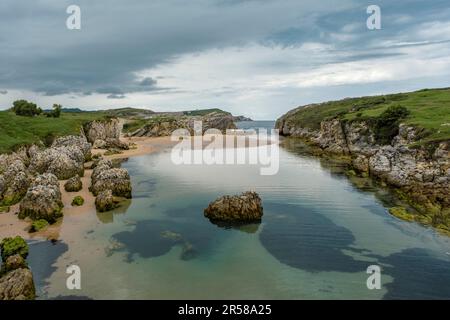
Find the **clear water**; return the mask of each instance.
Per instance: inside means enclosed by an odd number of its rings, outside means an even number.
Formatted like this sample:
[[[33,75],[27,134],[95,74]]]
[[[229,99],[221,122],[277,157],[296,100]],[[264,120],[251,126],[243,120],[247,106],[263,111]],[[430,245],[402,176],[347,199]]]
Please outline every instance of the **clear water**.
[[[450,298],[450,239],[417,224],[401,221],[389,215],[383,204],[390,194],[366,181],[357,181],[358,187],[344,176],[339,165],[303,155],[299,143],[286,143],[280,152],[280,172],[274,176],[260,176],[258,166],[176,166],[171,163],[169,151],[132,158],[123,164],[132,177],[134,198],[123,207],[111,213],[92,215],[92,221],[79,238],[66,240],[66,251],[52,261],[52,273],[42,272],[37,275],[42,298],[80,296],[98,299],[227,299],[363,299]],[[264,214],[261,224],[229,227],[216,226],[203,217],[203,209],[219,195],[240,193],[247,190],[256,190],[263,200]],[[65,288],[65,267],[71,264],[78,264],[82,271],[82,289],[73,292]],[[381,290],[369,290],[366,285],[368,265],[381,266]],[[273,122],[243,122],[240,128],[273,127]],[[45,258],[35,255],[29,258],[33,267]]]

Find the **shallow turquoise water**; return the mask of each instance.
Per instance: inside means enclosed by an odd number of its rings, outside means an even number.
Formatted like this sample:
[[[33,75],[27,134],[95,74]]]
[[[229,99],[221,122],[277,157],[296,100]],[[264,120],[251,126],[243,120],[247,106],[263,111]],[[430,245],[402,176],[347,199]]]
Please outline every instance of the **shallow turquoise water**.
[[[132,177],[134,198],[127,206],[110,213],[96,215],[99,221],[77,245],[82,246],[89,241],[100,243],[122,243],[111,250],[100,251],[87,257],[71,252],[71,243],[53,275],[47,279],[48,297],[74,295],[96,298],[120,298],[257,299],[262,298],[285,299],[335,299],[450,298],[450,241],[432,230],[416,224],[401,221],[389,215],[381,200],[390,198],[388,192],[368,184],[358,189],[342,174],[340,166],[303,155],[295,142],[280,150],[280,172],[273,176],[260,176],[258,166],[176,166],[170,162],[170,151],[131,158],[123,164]],[[216,226],[203,217],[203,209],[219,195],[240,193],[247,190],[256,190],[263,200],[264,214],[261,224],[231,227]],[[62,266],[69,263],[79,263],[85,277],[82,290],[75,292],[64,290],[60,283],[64,273]],[[381,290],[369,290],[366,285],[367,267],[374,264],[381,266]],[[257,123],[268,127],[274,123]],[[31,256],[31,263],[40,259]],[[256,123],[244,123],[248,127]]]

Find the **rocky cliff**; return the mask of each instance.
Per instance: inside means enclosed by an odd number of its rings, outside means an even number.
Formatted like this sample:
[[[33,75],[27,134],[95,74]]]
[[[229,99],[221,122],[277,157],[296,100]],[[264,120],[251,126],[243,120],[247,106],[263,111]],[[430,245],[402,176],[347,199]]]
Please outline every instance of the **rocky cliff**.
[[[213,112],[202,116],[185,116],[157,117],[150,119],[142,126],[136,130],[129,132],[128,135],[138,137],[146,136],[150,137],[165,136],[169,136],[177,129],[188,129],[193,135],[194,129],[194,122],[201,121],[202,125],[202,133],[209,129],[217,129],[224,133],[225,133],[227,129],[236,129],[234,122],[234,118],[230,113],[217,112]]]
[[[309,128],[299,126],[293,117],[299,109],[295,109],[277,120],[276,128],[280,130],[281,135],[301,138],[310,143],[319,147],[328,154],[348,155],[351,159],[353,168],[359,174],[374,177],[395,188],[398,195],[416,210],[419,215],[413,216],[414,220],[437,227],[445,231],[450,231],[450,141],[443,141],[431,144],[418,144],[422,129],[399,123],[397,133],[389,144],[378,144],[373,126],[368,120],[360,119],[349,121],[338,117],[321,121],[319,129]]]

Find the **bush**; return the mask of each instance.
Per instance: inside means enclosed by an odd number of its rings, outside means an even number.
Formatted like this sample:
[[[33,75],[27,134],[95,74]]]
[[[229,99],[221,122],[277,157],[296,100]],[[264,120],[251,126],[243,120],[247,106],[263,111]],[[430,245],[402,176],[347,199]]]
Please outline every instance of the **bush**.
[[[42,113],[42,109],[38,107],[37,106],[37,105],[31,102],[29,102],[25,100],[18,100],[13,102],[12,112],[13,111],[14,111],[16,115],[23,116],[33,116],[38,115]]]
[[[407,117],[410,113],[406,107],[398,105],[394,105],[387,108],[381,115],[376,118],[375,127],[375,138],[378,144],[387,144],[391,143],[392,139],[398,134],[399,128],[399,121]]]

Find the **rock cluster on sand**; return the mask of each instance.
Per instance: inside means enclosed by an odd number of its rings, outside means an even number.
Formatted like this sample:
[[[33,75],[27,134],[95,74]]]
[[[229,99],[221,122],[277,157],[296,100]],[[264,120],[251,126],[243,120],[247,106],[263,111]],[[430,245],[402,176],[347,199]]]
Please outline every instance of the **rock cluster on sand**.
[[[249,222],[261,220],[263,213],[263,209],[261,200],[258,194],[255,192],[248,191],[241,194],[242,195],[226,196],[221,197],[209,204],[209,205],[204,211],[204,216],[213,221],[236,222]]]
[[[31,186],[20,204],[19,213],[19,218],[29,217],[34,220],[44,219],[50,223],[55,222],[58,218],[62,216],[62,212],[63,204],[61,200],[61,194],[57,177],[54,174],[46,173],[37,177]]]
[[[0,300],[20,300],[35,299],[35,288],[32,274],[27,265],[25,260],[28,254],[28,246],[24,240],[20,237],[13,238],[5,238],[0,243],[1,254],[3,263],[0,272]]]
[[[90,191],[97,197],[95,202],[98,210],[102,212],[114,209],[117,205],[118,201],[115,197],[130,198],[132,197],[132,190],[130,177],[128,173],[125,169],[115,168],[111,160],[100,160],[94,169],[91,178],[91,184]]]
[[[64,185],[65,190],[68,192],[77,192],[81,190],[82,188],[82,182],[79,175],[76,175],[68,180]]]

